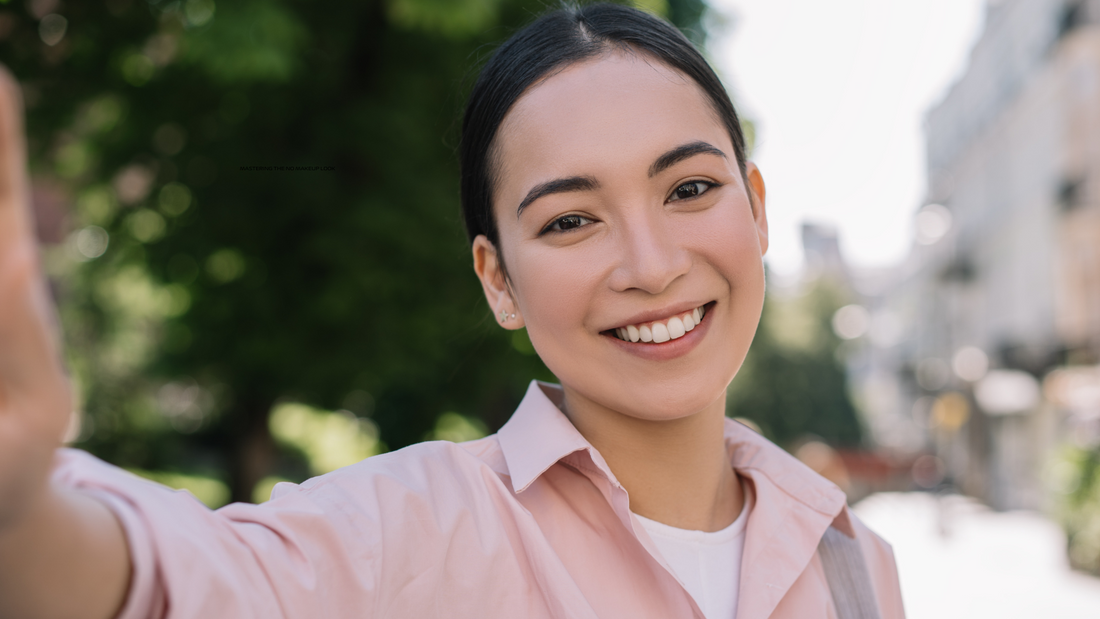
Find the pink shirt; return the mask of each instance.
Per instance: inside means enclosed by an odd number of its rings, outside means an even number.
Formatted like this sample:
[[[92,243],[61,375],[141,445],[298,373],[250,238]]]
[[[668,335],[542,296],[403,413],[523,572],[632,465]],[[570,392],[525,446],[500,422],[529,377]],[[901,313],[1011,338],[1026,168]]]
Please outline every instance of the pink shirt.
[[[95,494],[111,505],[127,532],[133,563],[131,588],[120,617],[190,619],[304,617],[495,618],[703,618],[699,608],[664,563],[644,528],[630,513],[627,494],[599,455],[544,393],[554,388],[533,382],[514,416],[496,435],[463,444],[429,442],[377,456],[299,485],[279,484],[264,505],[233,504],[212,512],[191,496],[147,482],[75,450],[60,450],[54,481]],[[725,432],[732,467],[751,483],[756,501],[748,520],[739,591],[738,619],[836,617],[816,545],[830,524],[861,542],[883,619],[904,617],[892,549],[858,521],[846,507],[842,491],[751,430],[728,419]]]

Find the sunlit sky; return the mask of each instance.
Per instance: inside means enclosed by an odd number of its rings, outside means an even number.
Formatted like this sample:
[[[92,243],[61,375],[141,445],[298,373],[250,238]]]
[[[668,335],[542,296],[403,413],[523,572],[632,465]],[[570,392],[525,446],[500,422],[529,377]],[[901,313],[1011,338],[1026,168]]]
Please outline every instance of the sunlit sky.
[[[922,126],[925,113],[961,74],[984,21],[985,0],[710,0],[727,24],[710,39],[711,57],[733,93],[740,113],[756,122],[757,131],[755,158],[765,178],[770,229],[769,266],[780,273],[794,274],[801,266],[800,224],[804,221],[832,223],[839,231],[842,254],[852,264],[864,267],[885,267],[903,259],[912,241],[912,217],[924,198],[925,170]]]

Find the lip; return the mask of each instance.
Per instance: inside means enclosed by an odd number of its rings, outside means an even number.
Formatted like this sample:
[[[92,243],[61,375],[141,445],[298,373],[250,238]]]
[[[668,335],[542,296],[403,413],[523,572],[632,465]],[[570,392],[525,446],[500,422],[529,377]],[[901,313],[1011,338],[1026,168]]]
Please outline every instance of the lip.
[[[716,302],[705,303],[706,311],[702,320],[693,330],[688,332],[682,337],[659,344],[638,342],[629,342],[618,339],[608,331],[602,334],[614,345],[626,352],[646,360],[657,361],[665,361],[677,358],[685,355],[692,351],[702,340],[708,331],[712,321],[711,319]],[[660,314],[650,313],[638,315],[644,317],[637,322],[644,322],[656,320],[673,315],[676,311],[666,314]],[[696,305],[684,311],[688,311],[700,306]]]
[[[608,332],[613,331],[618,328],[624,328],[630,325],[636,325],[656,321],[661,321],[688,313],[699,307],[712,305],[714,301],[708,302],[682,303],[662,309],[640,313],[633,316],[627,321],[604,330],[601,332]]]

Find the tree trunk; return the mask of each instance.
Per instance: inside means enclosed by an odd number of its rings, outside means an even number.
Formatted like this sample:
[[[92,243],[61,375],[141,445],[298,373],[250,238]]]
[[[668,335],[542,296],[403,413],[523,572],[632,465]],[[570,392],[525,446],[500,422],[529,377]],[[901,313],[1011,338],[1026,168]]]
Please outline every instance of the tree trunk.
[[[248,398],[241,402],[240,423],[233,434],[231,446],[229,478],[230,486],[230,500],[234,502],[252,502],[255,485],[272,472],[276,454],[276,447],[268,426],[268,418],[274,401],[264,398]]]

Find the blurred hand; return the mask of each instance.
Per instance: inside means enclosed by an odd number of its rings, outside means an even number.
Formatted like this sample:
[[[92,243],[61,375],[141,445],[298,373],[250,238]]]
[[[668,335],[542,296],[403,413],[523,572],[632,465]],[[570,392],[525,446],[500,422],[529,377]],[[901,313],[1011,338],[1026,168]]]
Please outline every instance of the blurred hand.
[[[59,333],[55,314],[40,269],[29,200],[20,93],[15,79],[0,65],[0,619],[15,617],[26,619],[69,617],[100,619],[116,616],[125,596],[131,568],[124,534],[114,514],[95,498],[48,483],[54,455],[72,413],[71,387],[62,366]]]
[[[71,415],[72,405],[70,385],[62,366],[59,336],[55,315],[40,268],[29,199],[21,98],[17,83],[7,70],[0,66],[0,533],[17,524],[46,493],[51,462]]]

